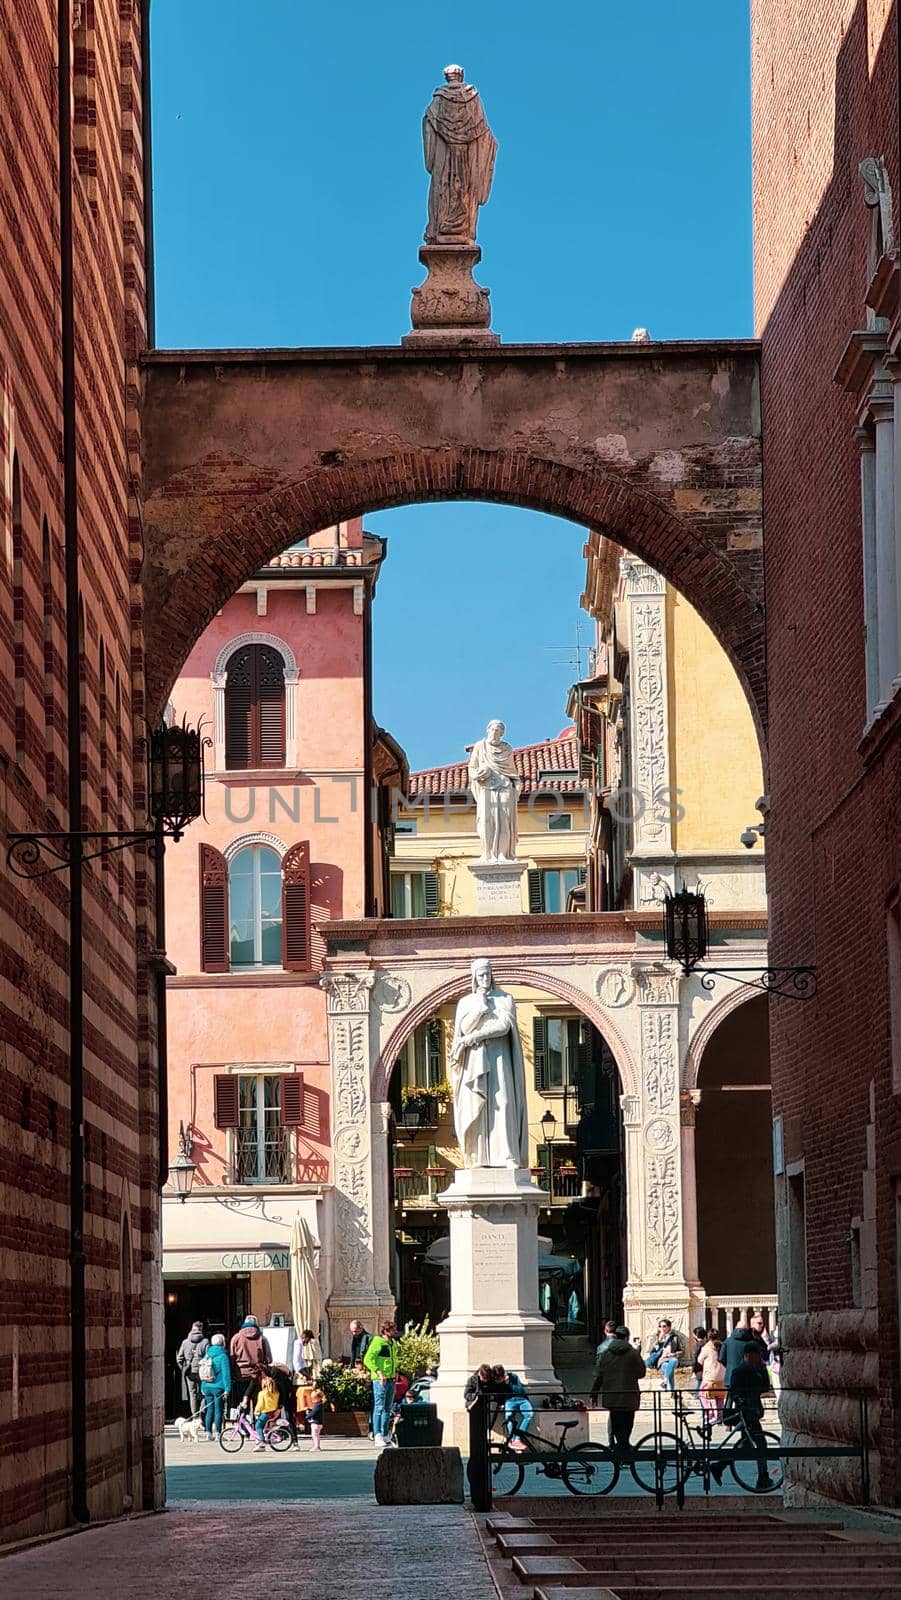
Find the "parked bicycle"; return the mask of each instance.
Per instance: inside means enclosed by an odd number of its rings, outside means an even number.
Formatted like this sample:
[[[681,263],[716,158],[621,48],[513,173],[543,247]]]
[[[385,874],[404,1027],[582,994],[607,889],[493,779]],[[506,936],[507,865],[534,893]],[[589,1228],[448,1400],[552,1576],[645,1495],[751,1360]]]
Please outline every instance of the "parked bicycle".
[[[740,1412],[727,1424],[728,1432],[715,1445],[712,1441],[712,1425],[707,1421],[695,1429],[683,1411],[681,1440],[674,1432],[656,1432],[647,1434],[636,1443],[629,1469],[639,1486],[652,1493],[657,1491],[659,1470],[663,1493],[672,1493],[693,1474],[720,1484],[727,1469],[742,1489],[757,1494],[774,1492],[782,1487],[784,1474],[782,1461],[771,1457],[780,1448],[780,1439],[775,1433],[764,1430],[756,1441]]]
[[[524,1483],[526,1466],[532,1465],[547,1478],[561,1480],[570,1492],[577,1495],[598,1496],[608,1494],[617,1481],[620,1469],[609,1450],[598,1444],[584,1443],[571,1447],[565,1445],[567,1431],[578,1425],[579,1419],[567,1419],[552,1424],[560,1431],[556,1444],[549,1444],[541,1435],[529,1432],[527,1428],[515,1427],[508,1441],[491,1447],[492,1490],[494,1495],[515,1495]],[[513,1438],[526,1448],[514,1451],[510,1445]]]
[[[238,1453],[248,1438],[255,1444],[260,1442],[252,1420],[248,1411],[239,1411],[236,1418],[225,1425],[219,1437],[219,1442],[222,1449],[228,1453]],[[275,1451],[284,1451],[291,1447],[291,1434],[288,1424],[282,1419],[277,1417],[264,1429],[264,1441]]]

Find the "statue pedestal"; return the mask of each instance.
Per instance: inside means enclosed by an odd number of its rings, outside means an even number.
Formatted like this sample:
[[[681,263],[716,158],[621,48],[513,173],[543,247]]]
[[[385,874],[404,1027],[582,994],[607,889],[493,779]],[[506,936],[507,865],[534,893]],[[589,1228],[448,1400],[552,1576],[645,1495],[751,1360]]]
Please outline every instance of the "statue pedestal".
[[[539,1313],[538,1220],[540,1207],[547,1204],[547,1194],[535,1185],[526,1169],[484,1168],[460,1169],[450,1187],[437,1197],[449,1212],[451,1312],[437,1329],[440,1341],[439,1375],[429,1394],[445,1424],[444,1443],[468,1449],[468,1415],[463,1404],[463,1390],[468,1377],[481,1363],[502,1364],[538,1390],[561,1390],[551,1363],[552,1324]]]
[[[481,258],[480,247],[463,245],[423,245],[418,256],[428,272],[425,282],[412,291],[411,319],[414,330],[402,339],[403,346],[435,346],[457,343],[484,345],[499,345],[499,336],[490,330],[489,291],[473,282],[472,271]]]
[[[509,862],[466,862],[467,869],[472,875],[475,883],[476,915],[518,915],[523,911],[522,896],[522,879],[527,869],[527,862],[513,861]]]

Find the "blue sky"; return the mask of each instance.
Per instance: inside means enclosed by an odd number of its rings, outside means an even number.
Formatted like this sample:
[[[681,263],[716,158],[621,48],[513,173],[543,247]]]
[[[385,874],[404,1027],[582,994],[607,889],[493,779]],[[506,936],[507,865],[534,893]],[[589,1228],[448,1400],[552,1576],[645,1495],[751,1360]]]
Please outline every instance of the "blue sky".
[[[499,149],[492,197],[480,216],[481,280],[492,288],[493,326],[507,341],[623,340],[640,324],[660,339],[747,336],[751,333],[751,278],[748,7],[745,0],[636,0],[573,0],[555,7],[542,0],[460,0],[430,7],[404,0],[314,6],[300,0],[152,0],[155,247],[158,345],[174,347],[394,344],[409,327],[410,288],[423,276],[418,262],[427,188],[419,136],[422,113],[447,61],[459,61],[480,90]],[[560,730],[568,671],[560,644],[575,650],[583,531],[519,509],[458,505],[390,510],[366,520],[391,541],[377,603],[375,709],[419,765],[455,759],[488,714],[504,715],[515,743],[526,743]],[[484,643],[498,624],[507,644],[498,652]],[[481,569],[492,577],[482,596],[472,574]]]

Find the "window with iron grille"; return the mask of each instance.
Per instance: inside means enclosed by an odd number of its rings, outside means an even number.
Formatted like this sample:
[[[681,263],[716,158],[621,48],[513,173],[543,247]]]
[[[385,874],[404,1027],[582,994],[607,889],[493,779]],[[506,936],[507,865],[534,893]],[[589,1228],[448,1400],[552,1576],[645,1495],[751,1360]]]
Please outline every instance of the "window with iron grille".
[[[285,1078],[281,1073],[238,1077],[238,1124],[233,1133],[232,1182],[237,1184],[280,1183],[291,1182],[293,1177],[293,1141],[291,1128],[285,1125],[282,1116],[282,1096]]]
[[[225,761],[227,770],[240,770],[284,767],[286,755],[285,661],[276,649],[264,645],[252,644],[238,648],[230,658],[226,670],[225,703]]]

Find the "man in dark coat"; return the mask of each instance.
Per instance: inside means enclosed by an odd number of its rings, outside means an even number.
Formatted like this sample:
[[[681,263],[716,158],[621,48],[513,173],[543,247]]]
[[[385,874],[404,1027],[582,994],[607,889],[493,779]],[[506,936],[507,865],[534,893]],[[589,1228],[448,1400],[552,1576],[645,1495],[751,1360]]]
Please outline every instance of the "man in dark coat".
[[[209,1341],[205,1335],[202,1320],[195,1320],[189,1333],[180,1345],[176,1355],[177,1366],[182,1377],[182,1386],[183,1398],[189,1403],[191,1416],[197,1416],[201,1413],[202,1402],[201,1379],[199,1368],[201,1360],[205,1357],[209,1349]]]
[[[629,1329],[622,1324],[615,1328],[614,1337],[603,1350],[597,1362],[591,1393],[592,1400],[596,1400],[600,1392],[601,1405],[609,1411],[608,1434],[610,1444],[618,1455],[628,1453],[630,1439],[641,1397],[640,1380],[646,1373],[645,1361],[631,1343]]]
[[[720,1348],[720,1359],[725,1368],[725,1384],[729,1389],[733,1374],[742,1366],[745,1350],[749,1347],[758,1351],[765,1361],[767,1352],[765,1343],[744,1323],[739,1323]]]
[[[362,1361],[371,1340],[371,1336],[359,1319],[355,1319],[348,1325],[351,1338],[349,1364],[352,1369]]]

